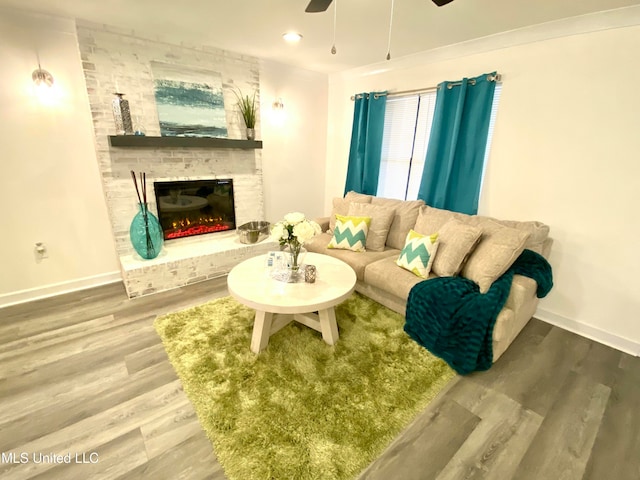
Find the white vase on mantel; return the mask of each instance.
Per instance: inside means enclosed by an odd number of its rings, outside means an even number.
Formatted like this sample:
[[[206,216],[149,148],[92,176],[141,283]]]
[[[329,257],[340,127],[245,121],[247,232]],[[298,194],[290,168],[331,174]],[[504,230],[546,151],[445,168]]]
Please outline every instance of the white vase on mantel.
[[[255,140],[255,129],[253,128],[246,128],[246,136],[247,140]]]

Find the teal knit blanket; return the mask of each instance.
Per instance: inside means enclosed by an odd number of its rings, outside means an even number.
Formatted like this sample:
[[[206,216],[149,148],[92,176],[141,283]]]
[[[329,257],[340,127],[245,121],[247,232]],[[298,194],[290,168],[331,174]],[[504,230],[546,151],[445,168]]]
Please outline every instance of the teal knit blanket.
[[[434,354],[443,359],[459,374],[466,374],[474,371],[487,370],[491,367],[493,358],[492,337],[495,322],[508,297],[514,275],[518,274],[533,278],[537,283],[537,298],[543,298],[551,289],[553,284],[551,267],[544,257],[530,250],[524,250],[508,271],[495,281],[486,294],[480,294],[478,286],[470,280],[460,277],[442,277],[427,280],[414,285],[408,297],[404,330],[411,338]]]

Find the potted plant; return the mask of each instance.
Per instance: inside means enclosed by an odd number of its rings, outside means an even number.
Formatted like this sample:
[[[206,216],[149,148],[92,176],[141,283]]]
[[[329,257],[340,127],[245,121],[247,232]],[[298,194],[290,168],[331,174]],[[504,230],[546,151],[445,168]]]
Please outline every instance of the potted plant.
[[[243,95],[241,91],[233,91],[237,99],[237,103],[244,121],[246,128],[246,136],[248,140],[255,140],[255,127],[257,112],[256,95],[255,91],[252,96],[247,95]]]

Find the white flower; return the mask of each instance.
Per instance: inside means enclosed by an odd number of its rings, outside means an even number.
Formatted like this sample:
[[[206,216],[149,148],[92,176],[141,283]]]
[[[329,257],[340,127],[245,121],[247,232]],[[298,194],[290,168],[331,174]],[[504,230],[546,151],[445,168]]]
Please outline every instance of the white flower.
[[[303,213],[297,212],[293,212],[285,215],[284,218],[285,222],[291,225],[296,225],[304,221],[305,221],[305,216]]]
[[[308,220],[297,224],[293,227],[293,235],[297,238],[298,242],[302,244],[311,239],[316,233],[315,229]]]
[[[280,222],[277,222],[273,227],[271,231],[271,238],[276,241],[279,241],[283,236],[283,231],[286,231],[283,226]]]
[[[299,212],[293,212],[286,215],[282,221],[276,223],[273,227],[271,233],[272,240],[278,241],[280,245],[287,245],[291,248],[298,248],[313,237],[321,232],[321,228],[316,222],[307,220],[304,214]]]

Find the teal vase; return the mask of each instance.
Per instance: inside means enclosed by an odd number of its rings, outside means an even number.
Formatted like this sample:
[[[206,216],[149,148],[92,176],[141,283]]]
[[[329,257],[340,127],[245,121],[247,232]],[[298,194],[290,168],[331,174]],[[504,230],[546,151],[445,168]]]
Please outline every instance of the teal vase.
[[[132,220],[129,232],[132,245],[138,254],[145,259],[152,259],[158,256],[162,248],[163,242],[163,234],[161,226],[157,217],[148,210],[147,204],[139,204],[139,210]]]

